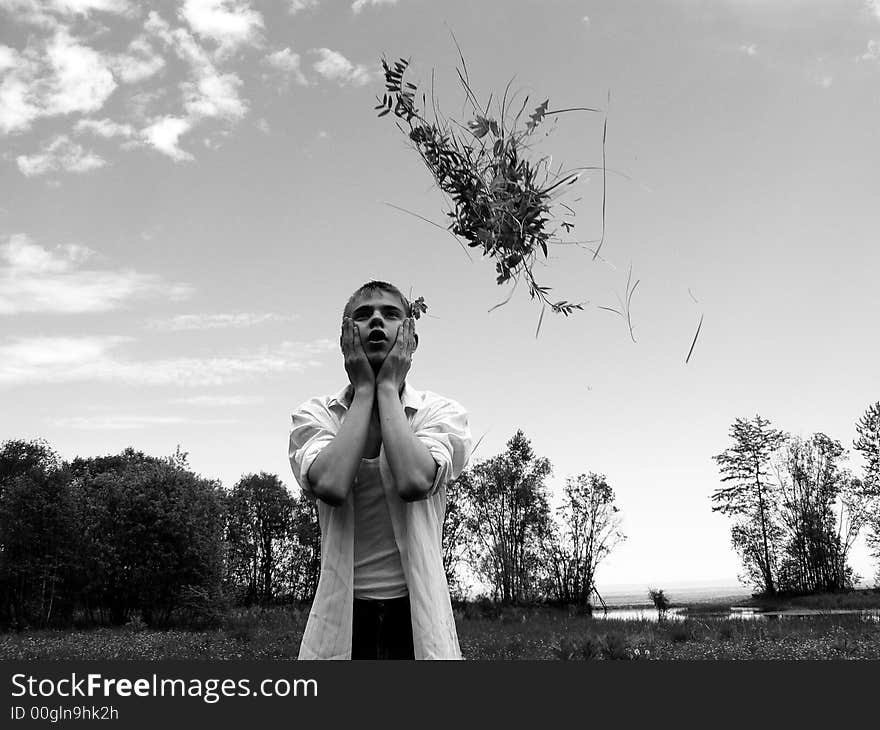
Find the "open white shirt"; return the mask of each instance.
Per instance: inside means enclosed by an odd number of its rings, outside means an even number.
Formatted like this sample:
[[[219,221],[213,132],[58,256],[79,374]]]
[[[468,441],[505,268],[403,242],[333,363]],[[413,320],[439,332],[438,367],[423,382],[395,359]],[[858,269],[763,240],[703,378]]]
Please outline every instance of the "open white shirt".
[[[456,402],[428,391],[417,391],[406,382],[401,397],[407,418],[416,437],[428,448],[438,467],[432,488],[427,499],[407,503],[399,497],[383,444],[379,456],[379,469],[410,598],[415,659],[461,659],[460,651],[442,558],[442,527],[446,506],[446,484],[460,474],[467,462],[471,449],[471,435],[466,411]],[[351,659],[354,552],[354,499],[351,491],[343,505],[333,507],[317,499],[321,534],[321,575],[299,652],[299,659]],[[301,405],[293,415],[289,444],[289,456],[294,476],[307,496],[316,500],[307,476],[311,465],[321,450],[331,442],[339,430],[352,400],[353,390],[350,385],[335,395],[314,398]]]

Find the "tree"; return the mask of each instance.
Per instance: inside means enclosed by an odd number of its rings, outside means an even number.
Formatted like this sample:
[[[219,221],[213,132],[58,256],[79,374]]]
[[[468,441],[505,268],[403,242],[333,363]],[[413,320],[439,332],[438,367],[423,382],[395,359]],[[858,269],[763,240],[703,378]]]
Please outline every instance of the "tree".
[[[779,586],[787,591],[800,593],[841,590],[852,586],[853,574],[847,563],[848,553],[864,520],[861,515],[862,506],[858,500],[858,485],[841,465],[845,454],[842,444],[818,432],[809,439],[789,438],[779,456],[777,468],[780,495],[779,514],[786,533],[785,558],[780,568]],[[839,517],[834,510],[839,504],[842,510]]]
[[[755,419],[736,419],[729,433],[735,444],[715,458],[722,475],[721,482],[733,482],[730,486],[717,489],[712,495],[713,510],[740,518],[737,531],[733,536],[733,543],[744,561],[747,573],[760,578],[759,585],[766,595],[774,595],[777,589],[774,575],[776,562],[773,548],[773,539],[777,531],[773,518],[774,506],[768,468],[771,454],[784,442],[785,434],[770,427],[770,422],[756,414]],[[760,538],[760,549],[756,551],[752,542],[744,539],[748,535],[753,535],[754,531],[747,526],[752,519],[756,522]]]
[[[670,599],[666,595],[663,589],[655,589],[649,588],[648,592],[649,596],[658,612],[658,619],[661,620],[665,618],[670,607],[671,603]]]
[[[551,472],[550,461],[537,457],[524,433],[520,429],[507,443],[506,451],[467,470],[458,487],[466,494],[468,532],[472,537],[471,563],[475,572],[486,580],[492,588],[495,599],[508,604],[532,599],[536,593],[542,558],[541,546],[550,528],[550,511],[544,482]]]
[[[467,556],[469,537],[465,499],[470,485],[470,475],[465,471],[459,477],[448,484],[446,490],[446,506],[442,529],[442,542],[443,564],[447,582],[453,595],[461,594],[461,585],[458,574],[458,569]]]
[[[293,500],[289,537],[291,545],[287,572],[289,576],[291,594],[299,600],[310,601],[314,598],[320,576],[321,536],[317,506],[303,495]]]
[[[71,617],[76,597],[72,589],[73,577],[77,569],[76,549],[78,526],[74,518],[69,487],[70,477],[67,467],[54,450],[44,441],[9,440],[0,445],[0,625],[10,625],[19,628],[30,625],[46,626]]]
[[[278,594],[283,577],[281,568],[283,555],[289,548],[290,533],[293,522],[294,500],[278,476],[263,472],[243,476],[234,487],[228,498],[227,545],[228,575],[233,581],[246,586],[246,601],[270,602]]]
[[[867,504],[865,512],[868,529],[867,542],[874,558],[878,561],[877,582],[880,586],[880,400],[869,406],[856,425],[858,436],[854,442],[854,447],[864,461],[864,476],[861,482],[861,495]]]
[[[614,504],[615,495],[604,476],[590,473],[567,479],[564,491],[564,500],[557,513],[561,526],[552,530],[546,549],[550,592],[557,601],[573,605],[588,606],[595,587],[595,576],[599,565],[625,536],[620,529],[621,521],[618,508]]]
[[[219,598],[222,558],[223,501],[219,482],[200,478],[187,467],[185,454],[180,452],[169,458],[152,457],[128,448],[118,455],[74,460],[71,465],[78,523],[82,535],[80,559],[83,577],[81,599],[90,613],[96,611],[114,623],[122,622],[138,611],[147,623],[160,625],[169,623],[175,613],[199,611],[203,617],[214,613]]]

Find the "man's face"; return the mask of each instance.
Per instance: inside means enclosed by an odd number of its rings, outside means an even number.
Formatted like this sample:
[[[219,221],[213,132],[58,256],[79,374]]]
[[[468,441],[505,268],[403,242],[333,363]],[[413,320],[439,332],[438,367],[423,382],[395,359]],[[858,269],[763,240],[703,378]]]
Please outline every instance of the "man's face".
[[[352,304],[351,317],[355,326],[358,330],[367,357],[374,369],[381,365],[396,339],[398,329],[403,322],[406,315],[400,298],[391,293],[380,290],[366,291],[358,296]]]

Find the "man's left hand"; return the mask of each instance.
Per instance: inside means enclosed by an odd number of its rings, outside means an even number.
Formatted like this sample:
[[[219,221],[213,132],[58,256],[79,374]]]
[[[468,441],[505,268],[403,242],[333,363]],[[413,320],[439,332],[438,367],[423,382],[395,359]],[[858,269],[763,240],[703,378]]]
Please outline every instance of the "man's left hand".
[[[377,375],[376,380],[377,385],[393,385],[398,392],[402,387],[411,365],[412,355],[416,348],[416,344],[413,318],[409,317],[404,319],[403,323],[399,326],[395,340],[382,365]]]

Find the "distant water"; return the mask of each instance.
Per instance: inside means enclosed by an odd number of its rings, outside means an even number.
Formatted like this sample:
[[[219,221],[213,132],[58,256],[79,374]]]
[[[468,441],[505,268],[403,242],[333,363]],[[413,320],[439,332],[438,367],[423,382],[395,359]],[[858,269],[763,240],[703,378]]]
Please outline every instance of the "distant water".
[[[662,589],[672,603],[710,602],[736,598],[743,599],[751,596],[752,590],[737,583],[723,582],[697,582],[688,584],[660,584],[656,585],[624,584],[598,586],[599,591],[608,606],[639,605],[652,605],[648,592],[648,588]]]

